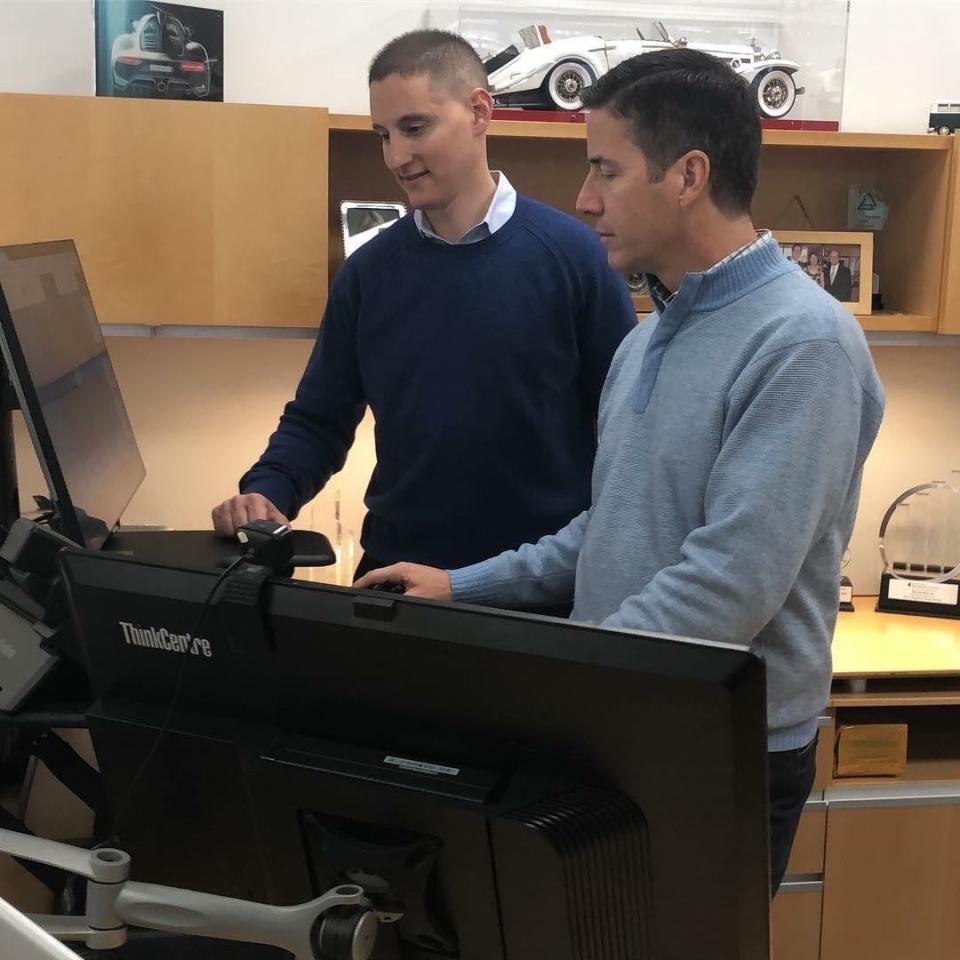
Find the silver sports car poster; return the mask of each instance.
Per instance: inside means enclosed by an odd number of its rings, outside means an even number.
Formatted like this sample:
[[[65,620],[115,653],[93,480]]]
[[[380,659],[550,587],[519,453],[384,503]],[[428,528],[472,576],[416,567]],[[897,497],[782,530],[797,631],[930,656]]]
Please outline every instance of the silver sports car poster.
[[[223,101],[223,12],[194,6],[138,0],[95,0],[96,41],[96,93],[100,96],[126,96],[172,99]]]

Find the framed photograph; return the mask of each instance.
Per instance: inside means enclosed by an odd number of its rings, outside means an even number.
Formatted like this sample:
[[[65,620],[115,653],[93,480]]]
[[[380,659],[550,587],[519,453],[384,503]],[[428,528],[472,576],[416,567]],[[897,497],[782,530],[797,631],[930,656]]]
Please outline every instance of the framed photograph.
[[[785,257],[795,263],[810,279],[846,306],[856,315],[868,315],[872,313],[873,265],[873,234],[868,232],[772,231]]]

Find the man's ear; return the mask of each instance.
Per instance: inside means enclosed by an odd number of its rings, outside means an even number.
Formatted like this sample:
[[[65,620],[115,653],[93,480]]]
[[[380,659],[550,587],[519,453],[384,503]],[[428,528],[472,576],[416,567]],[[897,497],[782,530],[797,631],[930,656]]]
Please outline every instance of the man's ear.
[[[477,87],[471,92],[468,99],[468,104],[473,116],[473,124],[475,133],[479,135],[486,132],[492,118],[493,106],[493,100],[489,92],[482,88]]]
[[[674,165],[680,182],[679,203],[681,208],[691,205],[709,190],[710,168],[710,160],[707,154],[699,150],[692,150],[680,157]]]

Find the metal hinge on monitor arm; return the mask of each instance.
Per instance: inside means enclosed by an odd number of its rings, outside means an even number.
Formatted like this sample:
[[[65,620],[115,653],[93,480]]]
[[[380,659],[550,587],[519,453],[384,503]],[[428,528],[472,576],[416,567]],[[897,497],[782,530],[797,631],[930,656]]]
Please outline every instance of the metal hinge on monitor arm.
[[[55,866],[88,879],[85,916],[31,915],[30,920],[61,941],[82,941],[92,949],[104,950],[119,947],[127,940],[127,925],[168,932],[273,946],[289,951],[296,960],[368,960],[374,950],[379,924],[397,922],[402,914],[377,910],[361,887],[350,884],[334,887],[313,901],[291,906],[276,906],[129,880],[131,858],[124,851],[108,848],[88,850],[7,830],[0,830],[0,851],[19,858]]]

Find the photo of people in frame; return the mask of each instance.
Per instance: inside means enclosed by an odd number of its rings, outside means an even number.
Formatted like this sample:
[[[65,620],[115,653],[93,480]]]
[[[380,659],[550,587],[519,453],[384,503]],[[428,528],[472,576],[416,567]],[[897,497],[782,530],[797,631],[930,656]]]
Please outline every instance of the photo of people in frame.
[[[861,249],[859,244],[780,243],[785,258],[794,263],[811,279],[839,301],[846,303],[857,302],[860,298]]]

